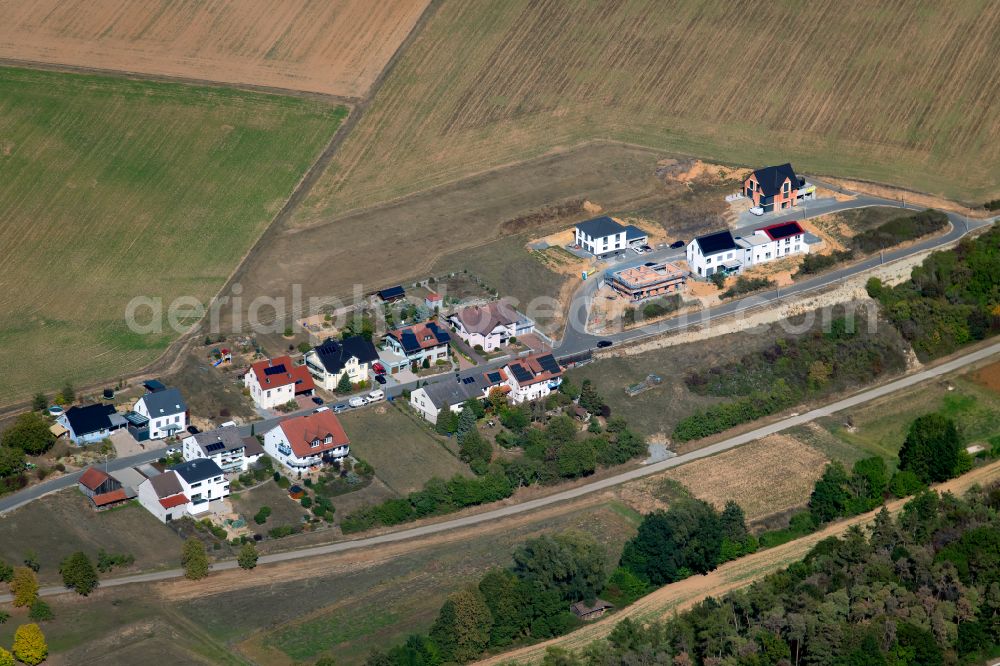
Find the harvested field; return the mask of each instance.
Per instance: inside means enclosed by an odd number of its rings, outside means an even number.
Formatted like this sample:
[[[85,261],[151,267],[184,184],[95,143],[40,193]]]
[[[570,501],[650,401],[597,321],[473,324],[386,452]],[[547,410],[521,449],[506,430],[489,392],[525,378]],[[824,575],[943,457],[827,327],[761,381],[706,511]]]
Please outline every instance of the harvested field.
[[[394,2],[370,2],[366,0],[286,0],[278,4],[264,0],[224,0],[208,3],[191,0],[39,0],[31,2],[0,0],[0,58],[240,84],[250,84],[350,97],[363,97],[418,19],[430,0],[398,0]]]
[[[303,224],[455,180],[473,173],[593,139],[619,140],[708,159],[752,166],[790,161],[803,173],[840,175],[907,186],[913,189],[980,202],[1000,193],[1000,107],[993,103],[1000,77],[994,56],[1000,49],[1000,3],[893,0],[879,5],[877,12],[861,0],[820,0],[807,6],[746,0],[682,0],[665,12],[657,0],[612,0],[596,3],[513,0],[506,2],[443,2],[400,60],[298,215]],[[758,65],[782,53],[780,72]]]
[[[985,387],[995,392],[1000,393],[1000,360],[980,369],[973,375],[976,382]]]
[[[709,458],[696,461],[670,470],[662,476],[682,483],[694,497],[706,501],[721,510],[728,500],[735,500],[745,511],[748,522],[803,505],[808,498],[814,483],[821,475],[828,459],[817,450],[786,435],[775,435]]]
[[[0,237],[5,263],[0,282],[0,405],[40,390],[51,391],[68,380],[78,385],[103,378],[117,378],[157,358],[174,336],[166,320],[170,304],[182,295],[206,304],[284,203],[346,114],[346,108],[308,100],[231,90],[16,69],[0,69]],[[137,296],[162,299],[162,333],[138,334],[125,325],[126,305]],[[150,308],[139,310],[136,320],[146,324]]]

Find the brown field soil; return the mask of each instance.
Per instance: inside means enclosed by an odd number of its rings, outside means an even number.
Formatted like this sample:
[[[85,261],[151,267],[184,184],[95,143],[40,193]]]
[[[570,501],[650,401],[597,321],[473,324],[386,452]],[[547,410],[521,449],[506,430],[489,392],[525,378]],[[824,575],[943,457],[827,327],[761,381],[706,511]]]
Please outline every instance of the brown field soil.
[[[744,509],[748,522],[802,505],[809,494],[815,481],[820,477],[828,459],[817,450],[787,435],[779,434],[737,448],[712,457],[680,466],[648,480],[655,483],[662,477],[682,483],[694,497],[706,501],[721,510],[728,500],[734,500]]]
[[[618,622],[627,617],[640,621],[662,620],[669,614],[686,610],[707,597],[720,597],[733,590],[741,588],[802,558],[817,543],[825,538],[841,535],[854,525],[868,525],[878,512],[874,511],[846,520],[837,522],[809,536],[726,563],[705,576],[696,576],[662,587],[622,610],[567,635],[481,660],[477,664],[534,663],[541,661],[547,648],[556,646],[567,649],[580,650],[593,641],[606,637]],[[984,485],[1000,478],[1000,462],[993,463],[937,486],[939,492],[963,493],[974,485]],[[885,505],[894,514],[901,510],[907,500],[896,500]]]
[[[1000,393],[1000,361],[979,369],[974,375],[975,381],[993,391]]]
[[[415,24],[430,0],[397,0],[393,2],[371,2],[367,0],[285,0],[279,4],[263,0],[224,0],[208,3],[191,0],[41,0],[30,2],[0,0],[0,58],[241,84],[249,84],[351,97],[363,97]]]
[[[675,184],[667,185],[654,175],[659,152],[623,145],[598,143],[489,172],[387,204],[332,219],[309,218],[307,226],[282,227],[242,265],[236,279],[242,286],[245,307],[257,296],[285,297],[286,313],[296,317],[309,314],[308,310],[396,284],[465,269],[486,279],[489,285],[525,304],[537,295],[557,296],[564,279],[523,249],[528,240],[561,229],[592,216],[583,206],[585,198],[609,211],[639,211],[642,217],[660,223],[670,234],[679,234],[673,219],[640,212],[676,198],[688,188]],[[302,285],[302,301],[296,309],[291,285]],[[699,229],[708,222],[700,219],[692,223]]]
[[[873,12],[863,0],[811,2],[808,12],[784,3],[683,0],[664,12],[658,0],[617,0],[581,4],[549,0],[504,2],[443,2],[394,68],[297,216],[303,224],[459,179],[473,173],[594,139],[620,140],[713,161],[752,166],[790,161],[803,173],[836,175],[900,185],[946,197],[982,201],[997,194],[1000,163],[1000,108],[992,103],[1000,73],[990,55],[1000,49],[1000,5],[995,3],[892,0]],[[758,64],[782,52],[781,72]]]

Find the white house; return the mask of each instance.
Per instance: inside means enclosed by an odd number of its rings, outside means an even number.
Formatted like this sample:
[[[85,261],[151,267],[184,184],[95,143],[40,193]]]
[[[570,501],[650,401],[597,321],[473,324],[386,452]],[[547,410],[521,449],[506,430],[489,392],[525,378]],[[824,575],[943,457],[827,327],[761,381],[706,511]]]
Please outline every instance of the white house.
[[[324,410],[285,420],[264,435],[264,450],[277,462],[292,472],[301,472],[311,468],[345,458],[349,453],[349,440],[338,418],[329,410]]]
[[[264,450],[255,437],[241,437],[238,427],[231,425],[211,431],[203,432],[185,437],[182,443],[182,455],[186,461],[201,459],[208,459],[213,461],[226,473],[244,472],[264,454]]]
[[[506,383],[510,388],[510,401],[515,404],[529,400],[535,400],[546,397],[562,383],[562,369],[552,354],[532,356],[510,362],[504,369],[506,376]]]
[[[288,355],[254,362],[244,376],[244,384],[249,390],[255,405],[263,409],[270,409],[294,400],[297,395],[311,395],[316,388],[307,366],[295,366]]]
[[[353,336],[340,341],[329,338],[319,345],[305,354],[306,366],[318,386],[328,391],[335,391],[342,377],[346,373],[352,383],[356,384],[368,378],[370,366],[379,359],[378,353],[373,343],[368,339],[358,336]]]
[[[798,222],[792,221],[772,225],[758,229],[750,236],[737,239],[737,243],[744,247],[744,266],[751,266],[783,258],[792,255],[809,253],[809,247],[804,239],[805,233]]]
[[[115,411],[114,406],[106,404],[94,404],[85,406],[74,406],[67,410],[57,418],[57,422],[65,428],[71,441],[78,445],[84,445],[99,442],[110,436],[111,432],[126,427],[127,423],[126,419]]]
[[[410,394],[409,404],[429,422],[436,423],[440,411],[447,408],[456,413],[460,412],[464,403],[471,398],[481,399],[486,398],[494,387],[505,386],[506,373],[502,369],[484,373],[476,372],[466,375],[460,375],[457,381],[445,380],[414,389]]]
[[[597,256],[614,253],[625,249],[630,245],[647,243],[648,237],[644,231],[632,225],[626,226],[607,216],[602,216],[578,223],[574,229],[575,245]]]
[[[166,522],[188,515],[196,516],[208,511],[210,502],[221,499],[229,495],[229,485],[222,470],[213,460],[197,459],[182,463],[158,475],[152,476],[141,483],[138,488],[138,497],[140,504],[161,521]]]
[[[187,416],[187,407],[179,390],[175,388],[164,388],[159,390],[148,392],[139,398],[134,405],[132,411],[148,419],[148,425],[149,439],[162,439],[183,432],[188,425]]]
[[[737,273],[742,269],[744,254],[744,248],[737,244],[730,231],[725,230],[695,238],[687,245],[686,256],[690,271],[694,274],[703,277],[708,277],[718,272],[729,274]]]
[[[492,351],[508,344],[511,338],[531,333],[534,329],[534,321],[522,315],[508,303],[502,300],[483,306],[471,306],[463,308],[448,317],[448,322],[453,326],[455,334],[472,347],[480,346],[486,352]]]
[[[433,321],[429,321],[400,328],[389,332],[384,339],[385,346],[390,351],[401,356],[405,356],[411,365],[422,364],[426,358],[432,366],[439,360],[447,360],[449,351],[450,334]]]

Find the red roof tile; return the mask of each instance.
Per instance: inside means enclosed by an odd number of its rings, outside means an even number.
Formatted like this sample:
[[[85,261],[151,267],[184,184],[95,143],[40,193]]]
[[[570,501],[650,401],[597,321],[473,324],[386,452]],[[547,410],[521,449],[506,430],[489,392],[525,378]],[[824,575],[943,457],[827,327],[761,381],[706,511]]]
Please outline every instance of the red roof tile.
[[[185,504],[189,502],[188,498],[183,494],[177,494],[164,499],[160,499],[159,502],[164,508],[169,509]]]
[[[84,472],[79,479],[79,483],[90,490],[95,491],[110,478],[108,474],[94,467],[89,467]]]
[[[289,356],[285,355],[271,359],[266,359],[252,364],[250,371],[255,374],[258,384],[264,389],[272,389],[282,387],[291,384],[296,384],[295,393],[307,392],[315,389],[315,384],[305,365],[295,366]],[[284,371],[267,374],[266,370],[270,368],[276,368],[284,365]]]
[[[119,489],[94,496],[92,498],[93,503],[98,507],[104,506],[118,502],[124,501],[128,499],[124,489]]]
[[[282,422],[280,426],[294,454],[300,458],[316,455],[349,444],[349,440],[338,418],[330,411],[323,411],[288,419]],[[319,444],[314,447],[311,443],[319,439]],[[325,441],[329,435],[332,441]]]

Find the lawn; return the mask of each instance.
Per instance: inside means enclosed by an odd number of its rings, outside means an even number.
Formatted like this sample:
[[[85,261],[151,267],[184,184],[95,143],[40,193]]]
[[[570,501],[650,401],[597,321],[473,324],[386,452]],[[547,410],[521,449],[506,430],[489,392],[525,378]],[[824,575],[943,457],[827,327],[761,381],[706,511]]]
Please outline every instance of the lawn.
[[[495,3],[445,0],[407,50],[297,216],[305,223],[435,186],[488,169],[594,139],[619,140],[728,163],[756,166],[791,161],[802,172],[868,179],[981,203],[1000,192],[1000,107],[993,103],[1000,76],[993,54],[1000,48],[1000,5],[979,0],[941,3],[932,0],[883,2],[876,10],[862,0],[762,3],[745,0],[682,0],[665,11],[657,0],[615,0],[587,3],[521,0]],[[779,54],[780,67],[761,66]]]
[[[257,533],[266,535],[270,529],[280,526],[301,524],[303,515],[309,514],[308,510],[302,508],[297,501],[290,499],[288,491],[281,488],[271,479],[261,485],[248,490],[242,490],[235,493],[232,502],[234,509],[246,520],[249,527]],[[254,522],[254,517],[263,506],[271,508],[271,514],[263,525],[259,525]]]
[[[402,496],[419,489],[432,477],[448,479],[456,474],[471,475],[470,469],[445,447],[443,440],[432,434],[424,424],[418,421],[421,417],[404,411],[405,407],[382,403],[365,409],[346,412],[339,417],[351,442],[351,453],[374,466],[376,476],[392,490]]]
[[[62,581],[58,571],[60,562],[71,553],[81,550],[95,560],[98,550],[102,548],[110,553],[129,554],[135,556],[135,564],[127,570],[115,570],[115,574],[169,568],[178,566],[182,541],[173,530],[158,521],[136,502],[128,505],[101,512],[92,510],[86,497],[75,487],[44,497],[14,511],[0,519],[0,559],[12,565],[19,565],[30,550],[35,553],[41,566],[38,574],[42,584],[52,584]]]
[[[309,100],[222,89],[16,69],[0,69],[0,228],[5,263],[0,290],[0,405],[42,390],[52,391],[68,380],[78,384],[119,377],[157,358],[175,336],[165,321],[169,304],[182,295],[207,304],[268,224],[345,117],[347,109]],[[139,296],[162,300],[163,331],[146,334],[135,333],[124,324],[127,303]],[[143,324],[150,320],[149,308],[136,317]]]

